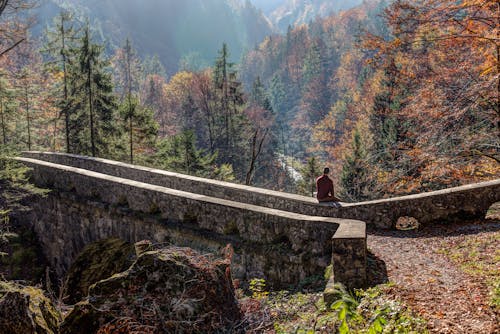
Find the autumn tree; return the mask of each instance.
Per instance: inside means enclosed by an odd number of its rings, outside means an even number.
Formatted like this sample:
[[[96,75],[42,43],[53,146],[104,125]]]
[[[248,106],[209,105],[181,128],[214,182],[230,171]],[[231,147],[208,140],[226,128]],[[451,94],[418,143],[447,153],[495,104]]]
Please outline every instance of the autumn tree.
[[[275,116],[266,90],[258,76],[254,83],[249,97],[248,106],[245,112],[246,117],[249,121],[247,126],[249,147],[249,166],[246,173],[245,180],[245,184],[251,185],[260,159],[262,161],[264,156],[268,160],[262,164],[267,173],[264,174],[269,174],[269,168],[273,167],[268,163],[273,161],[276,142],[275,125],[274,127]]]
[[[216,140],[219,135],[218,122],[218,115],[214,89],[213,88],[213,78],[212,80],[213,73],[207,70],[197,73],[195,73],[192,79],[192,97],[198,112],[199,123],[203,128],[199,131],[202,135],[202,141],[211,153],[215,153],[216,149]]]
[[[392,59],[399,73],[397,89],[405,92],[397,111],[398,126],[403,118],[408,125],[404,141],[398,140],[406,148],[405,157],[396,159],[399,166],[406,164],[408,173],[399,176],[392,188],[413,191],[420,189],[438,189],[442,187],[477,180],[484,176],[497,174],[500,150],[500,135],[498,123],[500,94],[498,24],[500,9],[496,1],[474,1],[428,0],[416,2],[402,0],[393,2],[384,15],[393,36],[389,40],[371,35],[367,39],[377,53],[372,57],[376,61],[387,64]]]
[[[0,0],[0,58],[2,57],[14,49],[26,40],[26,30],[30,23],[26,16],[21,18],[18,14],[23,11],[34,6],[34,1],[28,0]]]

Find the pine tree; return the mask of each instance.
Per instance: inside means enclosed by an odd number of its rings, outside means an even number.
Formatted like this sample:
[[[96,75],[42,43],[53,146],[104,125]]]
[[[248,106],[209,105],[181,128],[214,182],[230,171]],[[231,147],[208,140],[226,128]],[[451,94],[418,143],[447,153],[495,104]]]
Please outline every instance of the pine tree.
[[[369,167],[367,163],[367,154],[359,129],[357,128],[353,132],[351,153],[345,157],[342,169],[340,180],[342,189],[341,190],[341,197],[355,201],[360,201],[369,199],[372,186],[371,179],[369,173]]]
[[[90,154],[94,156],[101,156],[116,153],[113,147],[119,134],[119,130],[116,125],[116,117],[115,113],[117,109],[110,72],[106,71],[109,63],[102,58],[103,47],[92,42],[89,24],[86,24],[77,51],[79,63],[72,67],[71,76],[70,107],[71,118],[70,123],[72,146],[72,151],[82,154]]]
[[[139,99],[141,63],[128,38],[124,47],[117,52],[114,63],[117,87],[121,98],[121,106],[120,111],[126,127],[129,138],[129,149],[130,163],[134,163],[134,151],[140,148],[142,143],[151,148],[158,131],[158,126],[154,120],[154,116],[151,110],[141,105]]]
[[[143,69],[144,79],[148,76],[155,75],[163,77],[166,77],[166,73],[165,69],[158,56],[159,55],[155,55],[148,57],[144,60]]]
[[[241,84],[237,79],[237,72],[233,69],[234,65],[229,60],[229,52],[226,44],[224,43],[215,64],[213,76],[214,92],[215,104],[221,114],[215,116],[221,121],[215,123],[219,125],[217,130],[223,135],[215,139],[218,144],[220,160],[224,163],[230,163],[237,167],[238,170],[243,170],[244,162],[240,155],[234,155],[234,152],[242,149],[241,145],[242,143],[240,136],[243,132],[242,128],[243,124],[242,113],[242,109],[244,105],[244,99]]]
[[[34,128],[34,123],[36,116],[36,112],[39,109],[37,97],[40,93],[40,80],[39,73],[36,72],[35,64],[28,64],[21,69],[16,75],[16,82],[15,86],[17,93],[19,115],[23,115],[20,119],[24,118],[24,123],[20,122],[23,126],[23,132],[25,133],[20,134],[21,141],[29,151],[33,149],[35,143]]]
[[[128,127],[130,163],[132,163],[137,159],[137,155],[142,152],[151,152],[154,148],[156,139],[158,135],[159,124],[155,120],[153,111],[139,103],[138,97],[134,97],[128,98],[121,104],[119,109],[121,117],[125,123],[125,127]]]
[[[330,99],[328,89],[328,82],[326,73],[325,62],[323,54],[324,45],[319,39],[313,42],[306,55],[303,67],[303,82],[301,106],[303,112],[307,113],[307,118],[312,126],[322,119],[326,115],[329,110],[330,104]]]
[[[71,154],[70,137],[70,116],[69,77],[69,70],[76,60],[75,55],[74,44],[77,39],[77,32],[73,24],[74,16],[70,11],[61,11],[59,15],[54,20],[54,26],[48,29],[46,33],[47,39],[46,46],[43,52],[53,58],[56,65],[56,69],[62,72],[63,77],[62,92],[59,93],[58,105],[61,110],[61,115],[64,115],[65,123],[65,130],[66,152]]]
[[[320,168],[317,159],[314,157],[309,157],[307,161],[306,165],[302,167],[300,171],[303,179],[299,181],[298,188],[300,192],[306,195],[314,197],[314,193],[316,190],[316,179],[320,174]]]
[[[383,170],[391,172],[396,168],[401,167],[400,163],[401,153],[398,148],[405,140],[405,124],[401,119],[398,114],[402,107],[401,102],[405,98],[401,95],[405,88],[399,84],[397,80],[399,75],[394,59],[391,59],[385,71],[385,77],[382,83],[383,87],[381,93],[375,96],[373,111],[370,115],[370,130],[373,136],[373,144],[369,151],[373,162]]]
[[[16,107],[15,102],[15,91],[6,77],[6,73],[0,70],[0,125],[1,137],[3,145],[7,145],[9,141],[8,137],[9,131],[9,121],[13,114]]]
[[[196,137],[193,131],[184,131],[178,135],[162,140],[159,146],[156,156],[157,165],[164,169],[204,177],[208,177],[215,169],[215,161],[217,154],[204,153],[205,151],[196,147]]]

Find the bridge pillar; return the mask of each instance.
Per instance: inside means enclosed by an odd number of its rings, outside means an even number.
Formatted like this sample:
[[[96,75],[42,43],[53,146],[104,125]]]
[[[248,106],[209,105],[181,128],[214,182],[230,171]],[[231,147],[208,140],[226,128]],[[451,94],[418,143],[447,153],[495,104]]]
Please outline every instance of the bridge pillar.
[[[332,274],[326,287],[324,293],[324,300],[328,305],[335,301],[337,294],[334,288],[334,283],[342,283],[347,289],[361,288],[366,286],[367,282],[367,255],[366,232],[366,226],[358,224],[346,224],[340,227],[332,238]]]

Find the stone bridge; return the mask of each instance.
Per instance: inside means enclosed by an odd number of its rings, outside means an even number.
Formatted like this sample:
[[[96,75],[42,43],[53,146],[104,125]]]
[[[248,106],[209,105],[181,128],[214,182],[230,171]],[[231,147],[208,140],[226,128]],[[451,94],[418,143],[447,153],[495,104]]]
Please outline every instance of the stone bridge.
[[[276,287],[296,284],[309,276],[322,275],[329,263],[333,265],[334,279],[351,287],[364,286],[366,278],[366,233],[365,222],[380,227],[391,227],[400,216],[413,216],[423,223],[448,219],[459,219],[483,216],[491,205],[500,200],[500,180],[481,183],[416,195],[360,203],[346,204],[339,208],[321,206],[312,198],[190,176],[102,159],[56,153],[26,152],[18,159],[33,169],[33,180],[38,185],[53,189],[49,196],[34,204],[34,209],[30,214],[48,259],[61,275],[68,269],[72,261],[86,244],[108,237],[118,237],[131,241],[150,239],[158,243],[170,243],[209,252],[217,252],[227,244],[234,246],[233,276],[243,279],[263,277]],[[188,193],[184,189],[195,189],[197,193]]]

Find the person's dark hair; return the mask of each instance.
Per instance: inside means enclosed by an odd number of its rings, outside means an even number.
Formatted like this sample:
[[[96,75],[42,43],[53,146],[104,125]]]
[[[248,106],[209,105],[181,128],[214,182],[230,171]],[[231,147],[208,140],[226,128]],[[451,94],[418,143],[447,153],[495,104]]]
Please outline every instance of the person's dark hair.
[[[330,170],[327,166],[325,169],[324,167],[324,172],[322,173],[326,174],[329,174]]]

